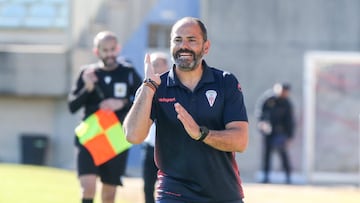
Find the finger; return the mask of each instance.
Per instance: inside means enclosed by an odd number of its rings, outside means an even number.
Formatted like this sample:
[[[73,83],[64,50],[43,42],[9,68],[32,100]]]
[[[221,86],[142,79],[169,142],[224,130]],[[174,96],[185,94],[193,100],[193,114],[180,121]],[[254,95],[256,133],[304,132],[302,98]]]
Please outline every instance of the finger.
[[[151,54],[147,53],[145,55],[144,63],[150,63],[150,55]]]
[[[144,72],[147,77],[152,73],[151,70],[151,65],[150,54],[148,53],[146,53],[144,61]]]
[[[96,83],[98,79],[97,78],[95,74],[92,74],[90,78],[91,78],[91,81],[95,83],[95,81]]]
[[[174,104],[175,110],[178,114],[178,118],[183,124],[187,126],[188,125],[192,124],[194,122],[191,116],[181,104],[177,103]]]
[[[199,128],[197,124],[193,119],[192,117],[181,104],[177,103],[174,104],[175,110],[178,114],[177,117],[181,122],[189,135],[191,137],[194,139],[198,136],[198,128]]]
[[[103,102],[100,104],[100,108],[106,110],[111,110],[111,105],[105,102]]]
[[[97,81],[97,77],[94,71],[94,69],[86,69],[84,73],[84,79],[90,82],[95,82]]]
[[[175,110],[179,115],[183,109],[183,108],[179,103],[176,103],[174,104]]]

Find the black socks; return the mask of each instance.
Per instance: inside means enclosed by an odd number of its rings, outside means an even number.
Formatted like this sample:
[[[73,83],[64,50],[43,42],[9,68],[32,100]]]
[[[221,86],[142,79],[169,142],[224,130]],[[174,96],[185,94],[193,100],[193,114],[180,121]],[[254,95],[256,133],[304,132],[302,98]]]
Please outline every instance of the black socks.
[[[93,199],[82,199],[82,203],[93,203]]]

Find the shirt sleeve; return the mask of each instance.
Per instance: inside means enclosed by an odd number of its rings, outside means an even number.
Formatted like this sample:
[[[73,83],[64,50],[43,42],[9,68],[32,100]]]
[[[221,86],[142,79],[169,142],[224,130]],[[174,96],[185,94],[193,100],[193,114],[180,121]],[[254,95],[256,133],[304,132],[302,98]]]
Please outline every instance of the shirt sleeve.
[[[69,109],[71,113],[74,113],[80,109],[85,103],[89,95],[90,94],[86,91],[84,83],[82,79],[82,77],[83,71],[81,71],[74,85],[73,86],[71,91],[68,97],[68,103]]]
[[[242,89],[240,84],[233,74],[228,74],[224,76],[225,84],[225,95],[224,116],[224,120],[225,124],[234,121],[248,121],[247,113],[245,105],[244,100]]]

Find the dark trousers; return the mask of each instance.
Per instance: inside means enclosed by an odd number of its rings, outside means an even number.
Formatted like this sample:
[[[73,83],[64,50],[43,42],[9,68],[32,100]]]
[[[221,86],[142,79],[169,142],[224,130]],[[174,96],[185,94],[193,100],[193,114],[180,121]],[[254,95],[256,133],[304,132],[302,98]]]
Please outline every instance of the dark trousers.
[[[279,153],[282,163],[283,170],[285,171],[286,177],[286,182],[290,184],[291,178],[291,167],[286,146],[286,142],[285,142],[281,144],[277,143],[278,144],[274,144],[274,136],[265,136],[264,139],[265,139],[264,144],[263,165],[264,178],[263,182],[267,183],[268,181],[269,183],[269,173],[271,169],[271,162],[272,164],[271,156],[273,151],[277,151]]]
[[[158,170],[155,164],[154,159],[154,147],[148,144],[144,144],[144,150],[143,169],[144,191],[145,199],[145,203],[153,203],[155,202],[154,193],[155,185],[157,178],[157,172]]]

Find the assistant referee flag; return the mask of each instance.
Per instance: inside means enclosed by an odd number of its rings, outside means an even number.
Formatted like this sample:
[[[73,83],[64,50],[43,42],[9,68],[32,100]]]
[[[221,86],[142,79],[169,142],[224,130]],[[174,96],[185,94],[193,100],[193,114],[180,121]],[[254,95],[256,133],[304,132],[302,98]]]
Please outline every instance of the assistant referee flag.
[[[83,121],[75,128],[75,132],[79,139],[79,141],[84,147],[88,149],[93,158],[95,165],[100,165],[104,163],[132,146],[132,144],[127,141],[122,126],[115,113],[111,111],[102,110],[98,110]]]

